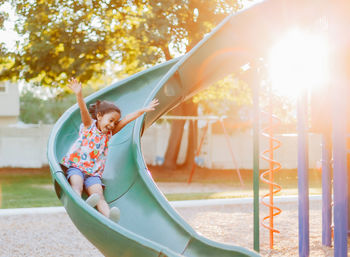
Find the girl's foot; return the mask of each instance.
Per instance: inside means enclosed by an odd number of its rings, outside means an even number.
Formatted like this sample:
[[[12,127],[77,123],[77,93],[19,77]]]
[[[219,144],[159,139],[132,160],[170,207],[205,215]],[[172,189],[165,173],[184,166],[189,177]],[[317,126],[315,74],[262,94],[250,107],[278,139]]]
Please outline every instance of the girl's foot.
[[[117,223],[119,221],[120,217],[120,212],[119,208],[115,207],[112,207],[110,210],[109,218],[113,221]]]
[[[99,195],[96,193],[91,194],[86,200],[86,203],[92,207],[95,207],[99,201],[100,199]]]

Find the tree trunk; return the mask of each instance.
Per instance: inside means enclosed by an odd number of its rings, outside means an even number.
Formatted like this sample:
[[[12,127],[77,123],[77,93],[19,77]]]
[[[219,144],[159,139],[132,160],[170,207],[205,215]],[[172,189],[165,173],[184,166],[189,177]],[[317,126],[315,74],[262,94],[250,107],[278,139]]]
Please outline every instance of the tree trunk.
[[[183,135],[185,120],[172,120],[171,123],[171,129],[170,136],[169,136],[167,149],[164,158],[163,168],[175,170],[177,167],[176,160],[177,162],[178,154],[180,149],[182,136]],[[183,115],[184,113],[183,107],[183,103],[182,103],[171,112],[174,115]]]
[[[187,170],[187,169],[191,169],[193,164],[195,160],[195,155],[197,150],[198,126],[198,122],[194,120],[192,122],[191,120],[189,124],[188,143],[186,157],[185,161],[183,164],[183,168]],[[198,116],[198,105],[192,102],[193,101],[189,101],[186,103],[185,114],[187,116]]]
[[[177,161],[178,157],[184,130],[185,120],[173,120],[171,125],[171,129],[170,136],[168,141],[168,145],[164,158],[163,168],[174,170],[178,169]],[[193,126],[190,124],[189,128],[187,152],[185,161],[183,165],[186,169],[192,166],[194,160],[196,147],[197,143],[197,122],[193,122]],[[191,116],[197,116],[197,105],[192,102],[192,100],[188,100],[180,105],[171,112],[172,115]]]
[[[181,145],[184,130],[185,120],[173,120],[171,123],[171,131],[169,136],[167,149],[164,157],[164,161],[162,167],[166,169],[172,170],[176,170],[178,168],[177,161]],[[188,140],[188,144],[185,161],[182,166],[186,169],[192,167],[194,161],[196,148],[197,144],[197,121],[190,123],[189,129]],[[185,116],[197,116],[198,105],[193,103],[191,98],[185,102],[182,103],[171,112],[172,115]],[[162,48],[167,60],[171,58],[169,49],[167,46],[166,48]]]

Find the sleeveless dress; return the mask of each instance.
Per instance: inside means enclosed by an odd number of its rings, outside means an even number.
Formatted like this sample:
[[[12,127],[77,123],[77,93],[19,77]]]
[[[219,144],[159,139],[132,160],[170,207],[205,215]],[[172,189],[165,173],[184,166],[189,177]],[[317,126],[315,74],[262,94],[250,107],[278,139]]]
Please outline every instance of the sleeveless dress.
[[[106,134],[102,133],[96,126],[96,120],[94,120],[90,127],[86,128],[83,124],[80,125],[79,136],[65,156],[63,158],[61,163],[67,167],[74,167],[79,169],[85,174],[89,176],[97,176],[101,177],[104,169],[107,156],[108,152],[108,143],[111,137],[112,137],[112,133]]]

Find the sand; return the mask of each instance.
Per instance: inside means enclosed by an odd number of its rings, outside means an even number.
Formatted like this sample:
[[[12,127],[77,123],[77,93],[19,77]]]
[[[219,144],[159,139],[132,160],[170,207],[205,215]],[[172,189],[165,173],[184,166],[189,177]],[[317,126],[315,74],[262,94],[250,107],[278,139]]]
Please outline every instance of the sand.
[[[0,257],[31,256],[103,256],[75,227],[65,212],[49,214],[28,214],[0,216]],[[253,213],[251,204],[235,204],[231,205],[177,208],[177,212],[199,233],[210,239],[220,242],[242,246],[253,249]],[[297,202],[290,202],[278,203],[279,207],[283,210],[281,214],[275,218],[275,228],[281,231],[274,236],[274,250],[269,250],[269,235],[266,229],[261,228],[260,245],[260,252],[262,256],[298,256],[298,235]],[[310,256],[314,257],[325,256],[333,256],[333,249],[321,246],[321,200],[312,200],[310,204]],[[260,218],[267,213],[266,207],[261,207]]]

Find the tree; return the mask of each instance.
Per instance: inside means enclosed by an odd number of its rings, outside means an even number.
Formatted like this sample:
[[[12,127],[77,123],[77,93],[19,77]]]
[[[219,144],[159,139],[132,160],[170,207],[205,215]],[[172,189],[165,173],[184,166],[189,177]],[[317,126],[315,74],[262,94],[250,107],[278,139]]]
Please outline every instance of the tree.
[[[250,86],[243,81],[237,78],[234,74],[231,74],[210,86],[206,89],[202,91],[195,95],[193,100],[200,105],[202,110],[203,114],[212,114],[220,116],[231,114],[229,115],[237,120],[240,119],[237,117],[240,108],[244,106],[252,106],[252,94]]]
[[[8,16],[9,16],[7,12],[5,11],[0,11],[0,29],[1,31],[4,27],[4,23],[7,18],[8,20]],[[4,4],[7,1],[3,0],[0,0],[0,6]]]
[[[145,38],[149,40],[147,43],[155,49],[160,49],[156,52],[165,60],[169,60],[177,54],[182,54],[189,51],[209,32],[225,17],[230,13],[237,10],[241,7],[241,1],[236,1],[216,0],[212,1],[202,0],[165,0],[161,1],[151,0],[148,3],[148,7],[151,11],[144,14],[144,22],[140,24],[135,31],[135,37],[140,41]],[[176,162],[183,134],[184,124],[184,120],[173,120],[171,127],[171,131],[165,156],[163,166],[168,169],[175,169],[177,166]],[[197,122],[193,122],[193,126],[189,126],[188,146],[186,158],[184,165],[187,168],[191,167],[194,160],[197,134]],[[172,114],[184,116],[197,116],[197,105],[191,99],[175,108]]]
[[[21,79],[39,85],[54,87],[63,87],[72,75],[85,84],[90,81],[95,80],[104,74],[107,66],[120,66],[122,71],[119,75],[134,73],[150,66],[170,59],[188,51],[202,39],[204,35],[212,30],[225,16],[241,7],[241,0],[146,0],[129,0],[125,1],[109,0],[34,0],[29,3],[27,0],[0,0],[0,4],[7,2],[11,3],[17,13],[16,30],[24,38],[15,52],[6,52],[8,62],[0,67],[0,80],[11,79]],[[180,108],[182,115],[196,115],[197,108],[193,102],[189,102]],[[191,136],[189,143],[189,153],[193,155],[194,141],[195,136]],[[170,139],[177,143],[181,140],[182,134]],[[173,122],[173,130],[182,126]],[[194,161],[189,156],[188,161]]]
[[[65,110],[76,102],[74,98],[70,97],[64,99],[43,99],[35,94],[32,90],[24,89],[20,97],[20,120],[25,123],[34,124],[42,123],[45,124],[51,124],[56,121],[63,114]]]
[[[35,87],[31,88],[26,88],[21,92],[20,99],[20,120],[25,123],[34,124],[42,123],[45,124],[50,124],[55,123],[62,114],[70,107],[76,103],[75,95],[64,91],[54,97],[42,97],[43,94],[42,91],[49,88]],[[87,87],[84,91],[84,97],[90,94],[96,90],[91,87]]]
[[[120,63],[122,56],[118,46],[130,44],[131,38],[126,34],[140,19],[139,9],[134,10],[127,1],[99,1],[95,0],[87,1],[59,0],[37,0],[30,3],[26,0],[8,0],[15,9],[18,16],[16,23],[16,30],[23,40],[16,52],[11,53],[11,64],[6,67],[2,67],[0,74],[0,80],[11,79],[22,79],[28,82],[46,86],[57,87],[65,85],[67,80],[73,76],[78,78],[81,82],[85,83],[103,74],[107,63]],[[136,0],[134,5],[139,4]]]
[[[2,68],[7,68],[10,63],[10,54],[7,50],[4,43],[0,43],[0,70],[4,69]],[[0,30],[4,30],[5,29],[4,25],[9,16],[7,12],[3,11],[0,11]],[[4,0],[0,0],[0,6],[6,1]]]
[[[225,0],[208,1],[204,0],[130,0],[126,1],[108,0],[91,0],[87,1],[61,0],[34,0],[30,2],[26,0],[0,0],[0,5],[9,2],[17,13],[16,31],[22,38],[16,51],[6,53],[11,59],[11,64],[0,69],[0,80],[12,78],[47,86],[61,86],[73,75],[84,83],[103,74],[106,64],[115,64],[122,65],[123,72],[129,74],[170,59],[189,50],[225,16],[240,7],[239,1]],[[0,13],[0,29],[6,14]]]

